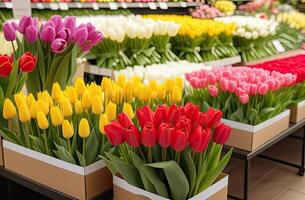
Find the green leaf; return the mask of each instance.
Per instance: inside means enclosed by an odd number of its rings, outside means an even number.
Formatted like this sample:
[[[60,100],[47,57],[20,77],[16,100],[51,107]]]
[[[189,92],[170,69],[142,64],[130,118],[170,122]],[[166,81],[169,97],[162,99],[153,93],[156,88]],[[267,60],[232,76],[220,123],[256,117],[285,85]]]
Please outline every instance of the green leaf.
[[[207,160],[209,160],[208,166],[208,170],[213,169],[216,167],[219,161],[221,153],[222,147],[222,145],[214,144],[213,153],[212,151],[211,157]]]
[[[85,155],[82,155],[77,149],[76,152],[78,159],[80,165],[84,167],[88,165],[86,165],[86,160],[84,156]]]
[[[18,136],[19,135],[15,135],[17,134],[15,133],[4,127],[0,129],[0,134],[4,139],[8,141],[19,145],[24,146],[20,140]]]
[[[240,106],[235,112],[230,115],[230,120],[241,122],[243,122],[244,118],[243,114],[243,110]]]
[[[13,68],[9,76],[8,83],[9,83],[5,92],[5,96],[7,97],[12,95],[13,92],[16,85],[16,82],[19,70],[19,59],[14,63]]]
[[[192,191],[192,196],[193,196],[199,193],[198,191],[199,189],[200,183],[201,183],[204,176],[207,171],[207,162],[203,162],[203,163],[199,171],[196,179],[195,188],[193,192]]]
[[[189,183],[183,171],[178,164],[174,161],[164,161],[166,162],[161,162],[143,165],[145,166],[159,169],[163,169],[164,173],[165,173],[170,190],[171,198],[174,200],[185,200],[189,191]]]
[[[99,143],[96,135],[93,128],[90,135],[86,141],[86,147],[85,155],[86,161],[88,165],[94,162],[96,159],[98,151]]]
[[[189,183],[190,183],[190,188],[188,197],[190,197],[191,192],[193,191],[195,186],[196,180],[196,168],[193,159],[192,159],[189,151],[184,151],[181,156],[181,166],[183,170],[184,171]]]
[[[56,144],[55,145],[58,151],[59,158],[64,161],[68,162],[72,164],[76,164],[76,162],[70,153],[63,147]]]
[[[30,136],[30,140],[32,144],[32,146],[34,150],[44,154],[46,154],[46,150],[44,141],[40,138],[36,136],[30,135],[29,138]]]
[[[225,154],[227,155],[225,155],[214,169],[210,170],[206,173],[202,179],[202,180],[199,187],[198,193],[202,192],[203,191],[209,187],[216,179],[226,166],[228,163],[230,159],[233,149],[230,150],[230,151]]]
[[[147,163],[138,156],[138,155],[133,152],[130,152],[133,163],[138,170],[140,174],[144,187],[145,190],[150,192],[155,193],[157,192],[153,184],[149,181],[151,179],[146,178],[146,177],[143,170],[142,165],[146,164]],[[166,190],[166,187],[165,188]]]
[[[130,184],[140,188],[144,188],[141,180],[140,175],[138,171],[134,166],[129,164],[130,163],[125,162],[119,158],[112,154],[106,153],[106,155],[109,159],[113,165],[126,181]]]
[[[100,156],[97,156],[105,161],[107,166],[111,173],[115,175],[116,174],[119,172],[117,170],[111,161],[107,158],[105,156],[99,155]]]
[[[266,107],[268,108],[264,108],[261,112],[260,110],[259,117],[262,121],[266,121],[264,120],[269,119],[272,114],[275,109],[276,111],[276,108],[272,107]]]

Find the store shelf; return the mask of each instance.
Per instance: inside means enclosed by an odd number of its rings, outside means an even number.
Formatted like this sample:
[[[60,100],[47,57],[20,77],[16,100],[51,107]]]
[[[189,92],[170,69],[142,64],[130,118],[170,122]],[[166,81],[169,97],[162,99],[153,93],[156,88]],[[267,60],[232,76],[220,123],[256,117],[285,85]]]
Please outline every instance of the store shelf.
[[[137,3],[124,3],[114,2],[110,2],[108,3],[33,3],[31,4],[32,8],[37,9],[41,9],[62,10],[67,10],[71,8],[91,8],[95,10],[101,9],[104,8],[109,8],[113,10],[115,10],[119,8],[125,8],[123,9],[132,8],[149,8],[153,10],[156,9],[165,9],[163,10],[170,8],[180,8],[195,7],[202,4],[203,3],[194,2],[190,3],[186,2],[167,2],[169,3],[161,2]]]

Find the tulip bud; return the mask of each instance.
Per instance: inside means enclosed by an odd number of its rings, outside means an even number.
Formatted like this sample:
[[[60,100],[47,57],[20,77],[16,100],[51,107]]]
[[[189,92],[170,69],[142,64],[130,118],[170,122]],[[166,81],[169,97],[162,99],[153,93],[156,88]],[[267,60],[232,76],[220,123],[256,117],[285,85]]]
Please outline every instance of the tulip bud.
[[[35,99],[32,93],[30,93],[26,98],[27,104],[29,107],[34,100],[35,102]]]
[[[97,95],[93,95],[91,102],[91,106],[92,112],[96,115],[101,115],[103,111],[104,110],[103,105],[101,98]]]
[[[67,46],[67,41],[61,38],[57,38],[53,40],[51,44],[51,51],[54,53],[60,53],[64,52]]]
[[[12,41],[16,40],[16,31],[12,24],[8,22],[5,22],[3,25],[2,29],[4,34],[5,39],[8,41]]]
[[[131,126],[124,130],[126,130],[126,142],[132,147],[139,147],[141,144],[141,138],[138,128],[133,125]]]
[[[115,121],[109,124],[104,127],[107,138],[111,145],[112,144],[113,146],[117,146],[123,143],[125,139],[125,131],[121,124]]]
[[[11,57],[5,54],[3,55],[0,54],[0,77],[8,77],[10,74],[12,70],[13,66],[13,61]]]
[[[167,105],[158,105],[154,115],[154,124],[157,129],[158,129],[161,123],[166,120],[167,112],[168,108]]]
[[[197,153],[201,153],[201,152],[205,151],[208,146],[211,137],[210,130],[208,129],[203,130],[201,126],[197,126],[193,131],[190,137],[189,142],[190,146],[193,151]]]
[[[177,103],[181,101],[182,97],[182,92],[181,88],[177,87],[179,86],[174,86],[172,94],[172,102],[176,102]]]
[[[31,118],[34,119],[36,118],[36,115],[39,110],[38,106],[36,101],[32,101],[30,105],[30,110]]]
[[[173,92],[174,85],[174,81],[170,79],[168,79],[163,83],[165,84],[166,92],[171,93]]]
[[[78,96],[77,92],[75,88],[71,86],[67,86],[65,91],[67,96],[69,99],[71,103],[74,103],[77,99],[78,101]]]
[[[133,109],[131,105],[132,104],[126,103],[124,103],[123,106],[123,113],[124,113],[131,119],[133,119],[135,115],[133,111]]]
[[[99,131],[103,134],[105,134],[105,130],[104,128],[108,123],[109,125],[109,121],[108,118],[106,114],[101,114],[99,120]]]
[[[160,85],[158,88],[157,92],[157,96],[160,100],[164,100],[166,97],[166,87],[164,85]]]
[[[16,115],[16,109],[14,105],[10,99],[6,98],[4,102],[3,109],[3,116],[5,120],[6,118],[6,120],[14,118]]]
[[[129,117],[124,113],[122,113],[117,116],[117,117],[120,124],[125,128],[131,127],[133,124],[133,123]]]
[[[222,115],[222,111],[214,109],[215,108],[210,108],[207,112],[206,123],[206,127],[211,128],[216,128],[220,123]]]
[[[124,88],[126,84],[126,77],[125,76],[121,74],[122,75],[119,75],[116,82],[118,86],[121,86],[119,87]]]
[[[52,91],[51,93],[52,97],[54,100],[59,101],[62,96],[62,92],[60,86],[58,82],[54,83],[52,87]]]
[[[54,106],[52,108],[51,106],[50,113],[51,119],[53,126],[56,126],[54,127],[61,125],[63,122],[64,118],[59,108],[60,107]]]
[[[39,111],[40,111],[44,113],[44,115],[47,115],[49,112],[49,108],[47,104],[44,100],[40,99],[37,100],[37,104]]]
[[[141,135],[141,140],[143,145],[147,147],[152,147],[156,145],[157,141],[157,131],[154,126],[153,123],[149,122],[148,123],[147,122],[143,128]]]
[[[158,141],[159,145],[163,148],[168,148],[172,143],[173,135],[175,131],[175,129],[167,123],[163,122],[162,122],[159,127],[158,132]]]
[[[185,148],[186,147],[189,136],[189,134],[182,129],[177,129],[179,130],[175,130],[173,136],[172,143],[171,145],[174,150],[178,152],[183,151]]]
[[[177,77],[174,82],[175,82],[176,87],[177,85],[182,91],[183,89],[183,84],[184,86],[183,81],[184,80],[180,77]]]
[[[79,96],[82,96],[85,91],[86,87],[84,82],[83,79],[82,79],[78,77],[75,82],[74,86],[76,91]]]
[[[64,117],[68,117],[72,116],[73,112],[72,106],[68,98],[64,98],[60,100],[61,109],[63,113]]]
[[[112,121],[116,119],[117,105],[113,103],[110,101],[107,105],[105,111],[106,114],[109,120]]]
[[[87,119],[86,118],[82,118],[79,124],[79,136],[82,138],[87,138],[90,134],[90,127]]]
[[[74,109],[76,114],[82,114],[83,112],[83,108],[80,100],[76,100],[74,103]]]
[[[154,119],[154,114],[150,107],[146,106],[143,107],[137,110],[137,116],[139,123],[142,129],[144,127],[146,123],[151,122],[149,123],[153,123]]]
[[[26,122],[30,121],[31,117],[29,109],[27,105],[28,104],[21,104],[18,109],[19,119],[22,123],[26,123]]]
[[[70,139],[74,134],[74,130],[72,122],[71,121],[71,125],[70,122],[68,120],[64,120],[62,124],[62,128],[63,136],[65,139]]]
[[[17,105],[18,108],[21,104],[26,104],[26,96],[21,92],[20,92],[14,95],[15,104]]]
[[[230,135],[231,131],[231,127],[228,126],[223,123],[222,123],[217,127],[215,128],[213,136],[213,141],[218,144],[221,144],[222,145],[226,143]]]
[[[45,114],[44,113],[40,111],[40,113],[39,111],[36,115],[36,118],[38,123],[38,127],[43,130],[47,129],[49,127],[49,123],[47,119]]]
[[[89,91],[86,90],[83,94],[81,100],[82,105],[84,109],[89,109],[91,106],[91,100]]]

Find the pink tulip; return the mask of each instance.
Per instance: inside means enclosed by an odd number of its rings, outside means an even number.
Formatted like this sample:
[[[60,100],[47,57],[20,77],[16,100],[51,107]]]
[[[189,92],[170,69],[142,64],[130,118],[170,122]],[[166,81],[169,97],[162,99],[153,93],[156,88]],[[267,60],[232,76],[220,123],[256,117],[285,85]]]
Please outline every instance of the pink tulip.
[[[267,84],[263,83],[259,85],[258,89],[258,93],[261,95],[266,95],[269,89],[269,86]]]
[[[249,101],[249,95],[247,94],[243,94],[239,96],[239,101],[243,104],[247,104]]]
[[[217,87],[213,85],[209,85],[208,87],[208,91],[211,96],[214,97],[218,96],[218,88]]]
[[[250,93],[252,95],[256,95],[258,91],[258,86],[256,84],[252,84],[251,86]]]
[[[233,93],[233,91],[234,93],[237,86],[237,83],[235,81],[231,80],[228,82],[228,88],[229,92]]]
[[[224,78],[222,78],[220,82],[220,86],[221,90],[225,92],[226,91],[227,91],[229,86],[228,85],[228,80]]]

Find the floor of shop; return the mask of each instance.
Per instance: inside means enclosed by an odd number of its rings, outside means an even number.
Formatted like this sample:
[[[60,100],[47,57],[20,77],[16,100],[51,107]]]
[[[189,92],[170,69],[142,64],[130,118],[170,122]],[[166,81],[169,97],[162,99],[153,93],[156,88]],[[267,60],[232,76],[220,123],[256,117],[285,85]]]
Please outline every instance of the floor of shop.
[[[303,177],[297,175],[298,171],[297,169],[280,164],[261,158],[254,158],[251,163],[249,197],[250,200],[305,200],[305,176]],[[293,162],[299,162],[301,158],[300,148],[302,144],[301,141],[294,138],[287,138],[264,152],[264,154],[276,158]],[[231,195],[241,197],[243,189],[243,174],[242,161],[237,159],[233,158],[226,170],[230,173],[229,182],[229,191]]]

